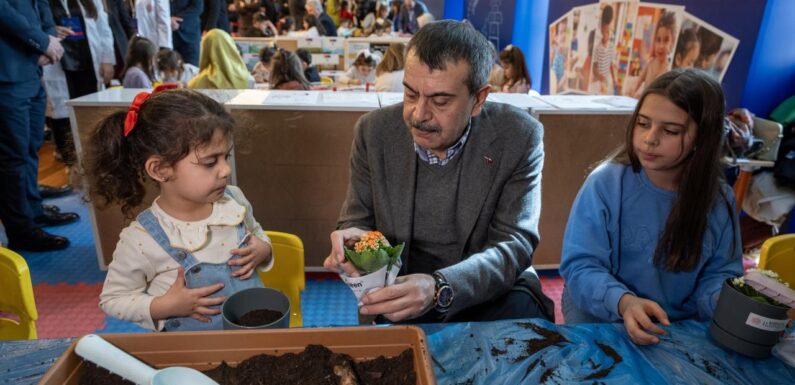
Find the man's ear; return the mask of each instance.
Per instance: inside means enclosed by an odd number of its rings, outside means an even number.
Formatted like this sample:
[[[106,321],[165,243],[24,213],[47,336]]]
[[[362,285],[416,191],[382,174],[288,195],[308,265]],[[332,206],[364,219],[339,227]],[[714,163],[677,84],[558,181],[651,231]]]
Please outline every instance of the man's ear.
[[[483,106],[491,90],[491,85],[487,84],[475,93],[475,103],[472,111],[471,116],[474,117],[480,114]]]
[[[169,180],[173,172],[173,168],[165,163],[162,157],[154,155],[148,158],[145,163],[144,167],[147,175],[151,178],[158,182],[165,182]]]

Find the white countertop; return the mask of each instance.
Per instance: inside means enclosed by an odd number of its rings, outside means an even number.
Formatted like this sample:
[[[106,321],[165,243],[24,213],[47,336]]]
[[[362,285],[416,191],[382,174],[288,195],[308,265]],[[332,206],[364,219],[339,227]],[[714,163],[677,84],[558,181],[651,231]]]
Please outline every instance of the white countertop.
[[[232,109],[304,110],[313,111],[367,111],[402,102],[404,94],[396,92],[316,91],[249,90],[199,90]],[[632,113],[638,100],[623,96],[587,95],[552,95],[532,96],[524,94],[493,93],[488,96],[489,101],[511,104],[522,109],[527,109],[536,114],[620,114]],[[139,92],[152,90],[113,88],[68,101],[68,106],[128,106]]]
[[[239,92],[235,97],[225,104],[227,108],[238,109],[293,110],[320,111],[370,111],[380,107],[378,96],[375,92],[319,91],[248,90]]]
[[[151,92],[153,89],[135,89],[116,87],[67,101],[67,106],[98,106],[107,107],[120,106],[125,107],[130,105],[137,94],[141,92]],[[240,92],[239,90],[199,90],[199,91],[221,103],[225,103]]]

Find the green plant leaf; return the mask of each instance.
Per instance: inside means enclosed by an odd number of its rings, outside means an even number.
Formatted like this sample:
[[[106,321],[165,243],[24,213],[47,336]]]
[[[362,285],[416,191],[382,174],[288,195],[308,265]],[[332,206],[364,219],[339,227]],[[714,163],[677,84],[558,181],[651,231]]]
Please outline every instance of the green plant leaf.
[[[345,253],[347,258],[361,274],[365,275],[374,272],[390,263],[390,257],[386,250],[381,249],[377,250],[366,250],[360,253],[354,251],[347,248],[345,248]]]

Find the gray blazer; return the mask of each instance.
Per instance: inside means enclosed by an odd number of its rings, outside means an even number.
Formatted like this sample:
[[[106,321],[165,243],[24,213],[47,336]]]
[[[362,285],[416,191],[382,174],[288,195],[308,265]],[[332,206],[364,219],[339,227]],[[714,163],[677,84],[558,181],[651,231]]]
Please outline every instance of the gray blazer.
[[[520,273],[531,265],[533,252],[539,242],[538,225],[540,209],[541,175],[543,164],[543,126],[528,113],[508,105],[487,102],[478,116],[472,118],[471,131],[461,156],[461,183],[467,186],[457,191],[457,225],[460,250],[457,263],[440,270],[453,288],[455,297],[447,317],[467,308],[500,297],[511,289]],[[393,243],[406,242],[406,250],[410,250],[414,208],[414,197],[418,158],[414,150],[412,138],[402,118],[402,103],[370,112],[357,121],[351,157],[351,180],[337,225],[338,229],[353,227],[368,230],[379,230]],[[404,271],[411,262],[411,256],[403,252]]]

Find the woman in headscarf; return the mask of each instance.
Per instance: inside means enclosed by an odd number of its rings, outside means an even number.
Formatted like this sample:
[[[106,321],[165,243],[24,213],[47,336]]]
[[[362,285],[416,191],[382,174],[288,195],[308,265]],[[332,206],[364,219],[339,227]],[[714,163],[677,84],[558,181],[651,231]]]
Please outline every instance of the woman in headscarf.
[[[195,89],[245,89],[254,87],[254,79],[249,73],[231,36],[223,30],[213,29],[206,34],[201,43],[200,60],[200,73],[188,83],[188,88]]]

